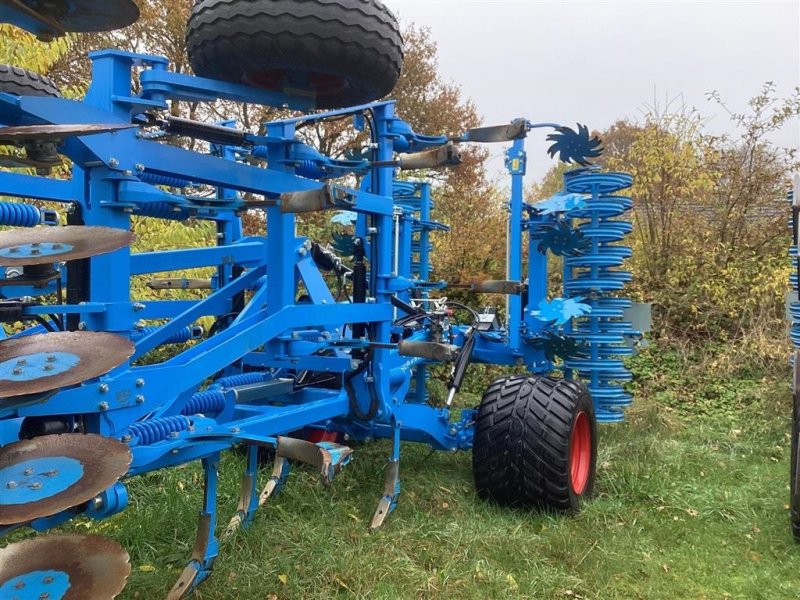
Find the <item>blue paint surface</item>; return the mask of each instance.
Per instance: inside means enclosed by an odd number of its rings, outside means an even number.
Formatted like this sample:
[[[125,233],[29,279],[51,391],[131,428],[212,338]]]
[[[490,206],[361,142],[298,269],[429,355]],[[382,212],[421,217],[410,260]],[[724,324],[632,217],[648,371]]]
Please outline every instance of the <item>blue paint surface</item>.
[[[76,459],[65,457],[49,457],[29,460],[0,469],[0,505],[14,505],[43,500],[64,491],[81,479],[84,471],[82,463]]]
[[[48,600],[61,600],[71,587],[68,574],[62,571],[49,570],[45,571],[33,571],[9,580],[0,587],[0,599],[11,599],[18,598],[22,600],[30,598],[40,598],[45,593]]]
[[[22,381],[30,381],[63,373],[75,367],[80,361],[80,356],[71,353],[61,352],[42,352],[16,357],[0,363],[0,380],[5,380],[17,382]]]
[[[54,256],[57,260],[57,256],[71,251],[74,247],[73,244],[42,242],[35,245],[31,244],[24,244],[0,249],[0,257],[9,258],[22,258],[44,256]]]

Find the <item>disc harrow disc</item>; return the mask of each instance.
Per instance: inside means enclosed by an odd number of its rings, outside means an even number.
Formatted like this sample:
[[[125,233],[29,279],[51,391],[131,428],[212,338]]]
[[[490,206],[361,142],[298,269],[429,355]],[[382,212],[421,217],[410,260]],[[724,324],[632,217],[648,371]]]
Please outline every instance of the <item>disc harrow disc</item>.
[[[12,600],[112,600],[123,590],[131,570],[128,553],[115,541],[96,535],[67,534],[42,536],[11,544],[0,550],[0,598]]]
[[[47,333],[8,339],[0,341],[0,396],[4,399],[33,394],[76,384],[104,374],[125,362],[134,353],[134,345],[127,339],[114,334],[103,332],[76,331]],[[7,403],[0,399],[0,407]]]
[[[71,0],[67,2],[57,2],[45,3],[38,0],[11,0],[4,3],[18,6],[41,20],[53,30],[47,33],[58,36],[64,32],[94,32],[115,30],[132,24],[139,18],[140,12],[136,4],[131,0]]]
[[[85,503],[112,486],[127,472],[132,459],[131,453],[127,445],[115,439],[95,434],[67,434],[41,436],[11,444],[0,449],[0,525],[14,525],[26,523],[37,518],[49,516]]]
[[[91,257],[114,251],[127,246],[133,241],[133,234],[129,231],[114,228],[82,226],[65,226],[61,227],[39,227],[27,229],[18,229],[0,232],[0,266],[21,266],[53,263]]]
[[[102,134],[135,127],[135,125],[127,124],[100,124],[90,123],[86,124],[38,125],[0,128],[0,143],[18,144],[37,141],[56,141],[66,137]]]

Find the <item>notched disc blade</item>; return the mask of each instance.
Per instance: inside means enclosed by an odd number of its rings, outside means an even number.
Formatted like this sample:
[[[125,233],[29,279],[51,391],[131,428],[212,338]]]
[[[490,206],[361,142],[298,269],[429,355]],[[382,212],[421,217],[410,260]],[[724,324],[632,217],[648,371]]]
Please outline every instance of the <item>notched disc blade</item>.
[[[0,143],[13,144],[18,144],[31,141],[59,140],[67,137],[93,135],[112,132],[135,127],[135,125],[127,124],[49,124],[42,125],[11,127],[0,127]]]
[[[0,448],[0,525],[13,525],[25,523],[38,518],[49,516],[85,503],[115,484],[128,470],[132,457],[130,450],[127,445],[115,439],[95,434],[73,434],[48,435],[18,442]]]
[[[21,266],[53,263],[86,258],[111,252],[129,245],[133,240],[133,234],[128,230],[104,227],[76,226],[64,226],[62,227],[42,227],[19,229],[0,232],[0,266]]]
[[[55,332],[8,339],[0,341],[0,408],[9,404],[5,399],[33,394],[76,384],[101,375],[122,364],[134,354],[134,344],[127,339],[110,333],[101,332],[78,331],[74,332]]]
[[[40,0],[16,0],[34,14],[40,15],[42,19],[67,32],[94,32],[115,30],[132,24],[139,18],[140,12],[133,0],[64,0],[44,3]]]
[[[8,545],[0,551],[0,597],[24,600],[46,598],[68,600],[112,600],[123,590],[131,570],[128,553],[115,541],[96,535],[67,534],[41,536]]]

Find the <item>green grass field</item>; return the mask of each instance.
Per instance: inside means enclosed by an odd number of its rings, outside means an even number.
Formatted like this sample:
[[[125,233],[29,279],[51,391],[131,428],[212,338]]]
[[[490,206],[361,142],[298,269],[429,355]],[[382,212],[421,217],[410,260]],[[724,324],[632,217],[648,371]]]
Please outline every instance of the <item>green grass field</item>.
[[[792,540],[787,520],[789,372],[762,379],[704,379],[658,376],[659,368],[646,358],[634,367],[643,380],[636,385],[637,403],[623,426],[602,426],[596,496],[579,515],[567,517],[498,508],[478,499],[472,488],[470,455],[433,453],[421,447],[406,444],[402,464],[403,491],[399,505],[381,532],[369,535],[366,527],[379,497],[388,445],[379,443],[357,448],[352,463],[329,488],[321,486],[310,469],[295,469],[284,492],[258,513],[254,526],[223,545],[213,576],[198,590],[197,599],[338,598],[430,598],[765,599],[796,598],[800,589],[800,552]],[[130,551],[133,570],[124,598],[161,598],[175,581],[191,552],[201,484],[199,468],[187,467],[133,479],[130,486],[131,506],[122,514],[102,523],[81,522],[68,527],[102,532],[121,542]],[[232,455],[222,463],[223,514],[233,513],[242,460]]]

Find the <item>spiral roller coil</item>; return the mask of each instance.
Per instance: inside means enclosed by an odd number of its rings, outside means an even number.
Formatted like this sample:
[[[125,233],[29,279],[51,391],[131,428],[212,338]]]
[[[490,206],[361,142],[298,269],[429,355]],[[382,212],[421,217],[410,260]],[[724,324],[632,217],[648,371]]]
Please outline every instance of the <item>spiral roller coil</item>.
[[[800,349],[800,302],[795,301],[790,304],[791,327],[790,332],[790,337],[794,347]],[[789,255],[791,259],[792,269],[790,276],[790,282],[791,288],[796,294],[798,291],[798,249],[796,245],[791,245],[789,251]],[[789,190],[787,199],[792,206],[794,199],[794,192]],[[791,230],[794,226],[793,219],[790,219],[789,224]]]
[[[615,296],[632,277],[631,273],[620,268],[632,253],[632,248],[619,244],[632,230],[632,223],[617,219],[632,209],[632,199],[617,193],[630,187],[633,181],[631,176],[623,173],[602,173],[586,169],[579,169],[565,174],[565,187],[567,192],[588,195],[586,207],[566,212],[567,218],[579,221],[576,228],[591,244],[584,253],[564,258],[564,292],[569,297],[582,297],[592,308],[590,315],[577,320],[568,334],[586,346],[585,355],[565,360],[565,367],[587,383],[595,404],[597,422],[621,422],[624,418],[623,409],[631,404],[631,397],[621,385],[631,379],[631,373],[625,367],[623,358],[632,354],[632,349],[626,345],[626,338],[637,334],[630,323],[624,320],[624,311],[632,305],[631,300]]]

